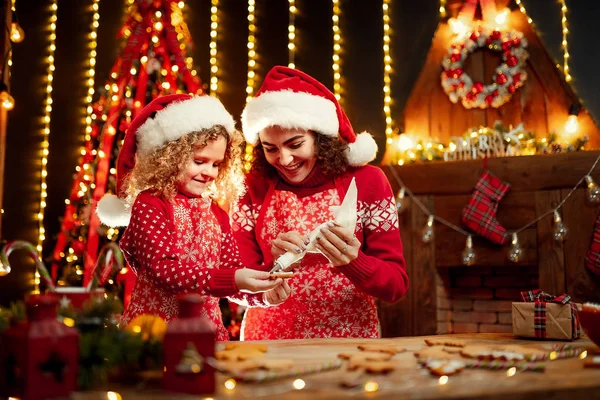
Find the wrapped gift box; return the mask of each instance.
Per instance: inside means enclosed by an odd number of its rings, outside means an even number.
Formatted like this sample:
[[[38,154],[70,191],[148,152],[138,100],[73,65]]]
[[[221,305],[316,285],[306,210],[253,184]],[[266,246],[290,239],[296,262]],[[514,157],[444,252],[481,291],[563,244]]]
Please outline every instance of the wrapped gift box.
[[[570,302],[570,297],[564,294],[557,297],[549,295],[539,290],[521,292],[524,302],[512,302],[512,314],[513,334],[520,337],[562,340],[573,340],[580,338],[580,325],[578,315],[578,305]]]

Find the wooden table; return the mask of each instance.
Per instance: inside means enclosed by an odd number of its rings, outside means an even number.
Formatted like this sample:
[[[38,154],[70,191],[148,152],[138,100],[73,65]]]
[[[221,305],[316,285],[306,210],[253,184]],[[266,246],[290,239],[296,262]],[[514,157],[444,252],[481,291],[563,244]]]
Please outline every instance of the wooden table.
[[[425,346],[424,337],[381,339],[371,341],[362,339],[320,339],[269,341],[268,358],[293,359],[299,363],[337,360],[338,353],[356,351],[356,346],[368,341],[405,347],[409,351],[395,356],[398,366],[397,370],[385,376],[369,376],[368,380],[379,382],[379,391],[367,394],[362,387],[345,389],[338,385],[345,373],[344,368],[315,375],[303,376],[306,385],[303,390],[294,390],[292,386],[293,378],[260,384],[240,383],[232,390],[225,389],[224,382],[229,377],[219,374],[217,380],[218,392],[211,397],[215,399],[292,399],[331,400],[344,397],[390,399],[395,398],[418,399],[452,399],[457,398],[480,399],[545,399],[600,399],[600,369],[585,369],[579,357],[546,362],[546,372],[519,372],[509,378],[504,370],[495,371],[470,369],[450,378],[447,384],[441,386],[437,379],[418,366],[413,352]],[[470,344],[521,344],[551,349],[552,345],[565,342],[520,340],[504,334],[465,334],[432,336],[436,338],[450,337],[465,340]],[[142,384],[136,388],[126,387],[114,387],[110,389],[120,393],[124,400],[139,399],[165,399],[175,397],[179,399],[198,399],[202,397],[166,393],[147,385]],[[80,392],[74,395],[75,400],[106,400],[106,391],[100,392]],[[599,349],[586,339],[580,339],[572,344],[593,351]]]

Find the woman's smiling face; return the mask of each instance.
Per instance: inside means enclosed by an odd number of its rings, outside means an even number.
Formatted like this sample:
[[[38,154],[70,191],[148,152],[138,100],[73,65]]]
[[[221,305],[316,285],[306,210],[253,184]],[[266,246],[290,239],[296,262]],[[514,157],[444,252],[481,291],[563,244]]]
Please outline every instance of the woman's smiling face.
[[[315,134],[309,131],[300,129],[285,129],[278,126],[272,126],[262,130],[259,134],[260,139],[267,162],[277,170],[280,176],[288,182],[294,184],[300,183],[306,179],[313,169],[317,161],[315,141]]]

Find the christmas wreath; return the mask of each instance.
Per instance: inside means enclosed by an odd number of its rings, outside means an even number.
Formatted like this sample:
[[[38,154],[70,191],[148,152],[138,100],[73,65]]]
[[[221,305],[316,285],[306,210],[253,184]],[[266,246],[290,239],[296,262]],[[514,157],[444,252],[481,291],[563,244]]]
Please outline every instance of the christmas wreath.
[[[509,101],[513,93],[524,84],[527,75],[523,68],[528,55],[526,50],[527,42],[522,33],[515,31],[497,31],[480,26],[474,30],[464,35],[457,36],[453,41],[442,63],[443,69],[441,76],[442,86],[452,102],[456,103],[460,100],[465,108],[485,108],[492,107],[497,108]],[[496,69],[493,76],[493,83],[486,85],[482,82],[474,81],[464,70],[464,63],[471,53],[480,48],[487,48],[491,50],[501,52],[503,61]]]

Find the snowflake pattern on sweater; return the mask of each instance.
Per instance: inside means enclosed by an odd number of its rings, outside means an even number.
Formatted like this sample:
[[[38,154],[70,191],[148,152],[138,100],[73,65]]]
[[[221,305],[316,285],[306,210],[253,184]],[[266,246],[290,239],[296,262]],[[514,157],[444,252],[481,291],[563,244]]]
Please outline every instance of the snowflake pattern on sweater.
[[[228,340],[228,334],[223,324],[217,296],[234,295],[237,291],[234,281],[235,270],[241,266],[239,252],[230,231],[224,231],[215,213],[211,200],[199,198],[188,198],[178,194],[172,203],[168,203],[148,194],[140,194],[133,207],[131,221],[120,242],[128,263],[137,272],[137,279],[130,303],[122,318],[123,327],[139,315],[148,314],[157,315],[167,322],[179,314],[177,294],[187,292],[196,292],[206,296],[201,314],[215,324],[217,340]],[[168,211],[171,206],[172,216]]]
[[[273,263],[271,253],[272,241],[282,232],[296,231],[300,234],[308,233],[321,224],[332,219],[331,206],[338,206],[352,179],[356,178],[358,190],[357,208],[358,218],[355,234],[361,245],[358,257],[347,265],[335,268],[320,254],[307,254],[295,269],[296,276],[288,281],[292,288],[292,295],[281,305],[267,309],[248,309],[242,328],[243,339],[266,340],[318,337],[379,337],[379,326],[375,298],[390,302],[398,301],[406,292],[408,283],[393,193],[386,177],[380,169],[370,165],[350,170],[337,178],[329,178],[317,171],[301,185],[291,186],[277,180],[268,180],[256,175],[248,176],[247,191],[232,215],[232,228],[244,262],[254,269],[269,270]]]
[[[244,321],[244,340],[267,340],[324,337],[378,337],[379,325],[376,306],[374,298],[358,290],[355,285],[336,268],[332,268],[327,259],[321,254],[307,254],[295,270],[295,277],[289,281],[293,295],[282,304],[268,309],[247,309]],[[341,202],[335,188],[309,196],[300,198],[293,193],[286,191],[275,191],[267,208],[265,221],[260,233],[262,240],[270,245],[280,232],[295,231],[303,235],[307,234],[323,223],[333,218],[330,206],[338,206]],[[318,212],[324,210],[328,212]]]

